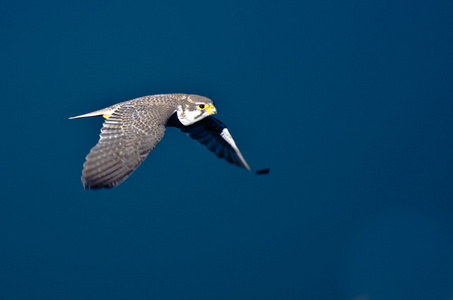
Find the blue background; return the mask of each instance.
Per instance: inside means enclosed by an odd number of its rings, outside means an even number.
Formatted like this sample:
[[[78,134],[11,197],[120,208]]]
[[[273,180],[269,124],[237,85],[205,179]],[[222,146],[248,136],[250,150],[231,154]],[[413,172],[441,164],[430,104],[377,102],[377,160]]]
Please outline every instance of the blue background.
[[[2,130],[0,225],[0,299],[10,299],[453,299],[453,140],[453,1],[320,1],[72,1],[2,1],[0,5],[1,126]],[[185,135],[171,128],[139,169],[119,187],[110,190],[84,191],[80,179],[84,157],[97,141],[103,118],[68,120],[70,116],[85,113],[140,96],[172,92],[195,93],[214,99],[220,120],[226,123],[248,162],[255,168],[272,167],[269,176],[256,176],[219,159]]]

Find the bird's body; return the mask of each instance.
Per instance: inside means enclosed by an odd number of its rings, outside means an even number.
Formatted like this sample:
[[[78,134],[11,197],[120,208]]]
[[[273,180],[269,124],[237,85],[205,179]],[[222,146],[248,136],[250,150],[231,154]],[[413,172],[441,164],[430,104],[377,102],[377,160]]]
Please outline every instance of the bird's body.
[[[250,168],[237,147],[227,128],[222,123],[211,116],[217,113],[212,100],[208,98],[196,95],[178,94],[162,94],[142,97],[116,104],[101,110],[71,118],[70,119],[97,116],[102,115],[106,119],[101,130],[100,139],[97,145],[93,147],[87,156],[82,173],[82,180],[84,188],[95,189],[103,187],[107,188],[116,186],[126,179],[140,164],[163,137],[166,127],[175,127],[179,129],[206,146],[218,156],[232,163],[250,170]]]

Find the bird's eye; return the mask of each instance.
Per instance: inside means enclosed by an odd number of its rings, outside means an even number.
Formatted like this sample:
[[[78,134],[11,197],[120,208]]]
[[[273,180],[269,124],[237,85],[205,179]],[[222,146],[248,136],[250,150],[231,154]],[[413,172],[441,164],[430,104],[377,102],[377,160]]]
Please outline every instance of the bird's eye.
[[[207,106],[204,104],[200,104],[197,106],[201,109],[203,109]]]

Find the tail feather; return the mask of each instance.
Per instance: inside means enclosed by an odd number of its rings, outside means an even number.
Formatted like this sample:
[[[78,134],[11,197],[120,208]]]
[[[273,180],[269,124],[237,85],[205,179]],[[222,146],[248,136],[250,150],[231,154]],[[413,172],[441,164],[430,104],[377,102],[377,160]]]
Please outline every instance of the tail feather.
[[[110,108],[105,108],[100,110],[99,110],[85,114],[80,115],[68,118],[71,119],[73,119],[89,117],[100,116],[105,115],[109,115],[113,113],[112,109]]]

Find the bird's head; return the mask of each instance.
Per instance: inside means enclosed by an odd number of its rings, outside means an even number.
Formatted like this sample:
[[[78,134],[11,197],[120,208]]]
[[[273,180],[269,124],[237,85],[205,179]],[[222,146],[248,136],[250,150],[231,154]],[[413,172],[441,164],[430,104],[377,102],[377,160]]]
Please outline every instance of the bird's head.
[[[177,111],[177,115],[179,120],[183,125],[187,126],[197,122],[208,116],[212,115],[217,113],[216,109],[211,99],[202,96],[194,95],[188,95],[187,97],[181,100],[178,106]]]

